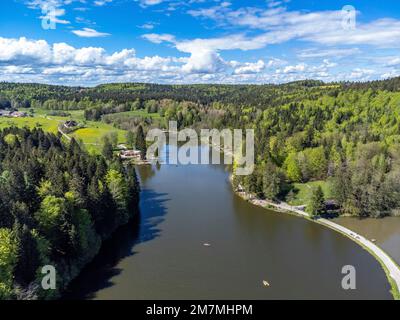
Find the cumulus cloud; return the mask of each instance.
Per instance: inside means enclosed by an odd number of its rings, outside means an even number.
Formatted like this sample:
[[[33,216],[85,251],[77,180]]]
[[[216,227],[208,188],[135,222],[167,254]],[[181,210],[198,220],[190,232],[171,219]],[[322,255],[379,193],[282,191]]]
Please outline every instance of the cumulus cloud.
[[[167,34],[146,34],[142,37],[152,42],[158,44],[165,42],[173,44],[179,52],[189,53],[190,57],[187,63],[183,68],[183,71],[188,72],[196,72],[200,73],[213,72],[218,72],[224,69],[228,65],[221,57],[219,53],[220,50],[232,50],[237,49],[248,50],[261,48],[257,41],[249,41],[242,35],[234,35],[230,37],[226,37],[206,39],[199,39],[178,41],[173,35]]]
[[[50,62],[52,58],[52,53],[51,49],[46,41],[42,40],[28,40],[24,37],[17,39],[0,38],[0,61],[4,61],[22,63],[26,61],[41,62]]]
[[[332,62],[327,59],[325,59],[319,63],[315,65],[311,65],[304,63],[300,63],[292,65],[287,65],[282,68],[277,68],[274,74],[279,75],[293,79],[313,79],[336,80],[330,72],[331,69],[337,66],[337,63]],[[344,80],[345,77],[342,75]]]
[[[400,47],[400,20],[384,18],[365,23],[357,22],[355,30],[349,30],[342,27],[343,15],[342,10],[330,11],[304,12],[302,11],[288,11],[285,7],[279,6],[274,6],[267,9],[251,7],[240,8],[235,10],[227,5],[219,5],[206,9],[189,10],[188,13],[195,17],[214,20],[220,25],[226,25],[238,27],[254,29],[260,32],[256,37],[245,37],[241,36],[243,49],[247,48],[252,40],[256,42],[258,47],[264,47],[268,45],[282,43],[294,39],[312,42],[327,45],[365,45],[385,47]]]
[[[63,42],[51,44],[44,40],[33,40],[25,38],[0,38],[0,81],[29,81],[78,85],[94,84],[108,82],[129,81],[175,83],[202,83],[207,82],[230,83],[245,83],[284,82],[310,78],[327,80],[346,79],[354,79],[361,80],[388,74],[390,70],[378,73],[371,67],[353,67],[350,71],[342,74],[331,73],[332,69],[337,68],[337,63],[328,59],[324,59],[317,64],[312,64],[300,62],[290,63],[285,60],[273,57],[267,60],[260,59],[255,61],[225,61],[216,50],[208,50],[184,45],[182,50],[188,50],[189,56],[176,57],[148,56],[139,58],[132,47],[109,53],[103,47],[82,47],[78,48]],[[177,47],[181,42],[174,42]]]
[[[103,37],[111,35],[109,33],[105,33],[99,32],[93,29],[89,28],[84,28],[81,30],[75,30],[71,31],[71,32],[80,37],[91,37],[89,38],[96,37]]]
[[[306,66],[304,63],[300,63],[302,64],[286,66],[283,70],[283,73],[288,73],[303,72],[305,70]]]
[[[187,62],[187,58],[182,58],[153,56],[141,58],[137,57],[134,49],[125,49],[108,54],[104,48],[98,47],[88,47],[76,48],[66,43],[58,43],[50,44],[44,40],[30,40],[25,38],[13,39],[0,37],[0,80],[54,82],[68,83],[83,82],[105,82],[111,79],[125,81],[155,81],[160,74],[166,79],[179,77],[182,73],[182,66]],[[21,79],[20,74],[28,74],[26,78]]]
[[[213,51],[209,50],[198,50],[191,52],[191,55],[187,62],[182,68],[183,71],[189,73],[214,73],[222,71],[226,65],[226,64],[219,54]]]
[[[236,74],[247,74],[258,73],[264,70],[266,66],[265,62],[262,60],[260,60],[255,63],[246,63],[243,65],[235,69],[234,72]]]
[[[355,66],[360,65],[360,69],[341,73],[342,79],[355,78],[364,79],[377,73],[368,73],[362,58],[360,47],[373,47],[378,50],[384,48],[398,48],[400,44],[400,20],[392,19],[380,19],[367,22],[357,22],[355,30],[349,30],[343,27],[343,12],[339,10],[309,12],[305,11],[289,11],[284,5],[289,1],[269,1],[267,8],[248,7],[234,8],[229,1],[220,1],[218,4],[210,7],[187,10],[188,15],[201,19],[209,19],[215,21],[218,26],[228,26],[240,31],[222,36],[209,38],[179,39],[170,34],[147,34],[142,37],[156,44],[167,43],[172,45],[180,52],[190,54],[187,62],[181,69],[188,73],[202,73],[227,72],[233,67],[232,75],[241,79],[251,80],[252,75],[263,74],[265,69],[270,67],[275,68],[274,76],[285,76],[291,79],[298,77],[334,78],[330,70],[338,66],[337,62],[331,60],[338,60],[344,57],[357,56],[358,61],[352,61]],[[301,41],[310,43],[318,47],[302,50],[297,54],[297,58],[312,60],[311,64],[307,64],[302,61],[295,61],[289,64],[284,61],[271,61],[267,63],[263,60],[255,62],[239,63],[228,63],[224,61],[221,55],[223,51],[239,50],[246,51],[261,49],[274,45],[278,45],[290,41]],[[392,66],[396,65],[397,60],[393,60]]]

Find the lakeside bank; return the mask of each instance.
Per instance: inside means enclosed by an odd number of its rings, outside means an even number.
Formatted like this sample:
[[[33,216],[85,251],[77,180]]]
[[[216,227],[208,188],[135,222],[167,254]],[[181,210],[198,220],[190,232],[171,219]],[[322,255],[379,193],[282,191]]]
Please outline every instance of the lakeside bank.
[[[313,218],[306,212],[298,207],[289,205],[289,204],[283,202],[279,203],[275,203],[267,200],[260,199],[253,195],[246,192],[240,187],[239,190],[235,190],[232,185],[235,193],[243,199],[253,204],[253,205],[268,209],[269,208],[273,208],[278,212],[291,213],[327,227],[346,236],[358,244],[364,249],[368,251],[380,264],[385,272],[391,287],[391,293],[395,300],[400,300],[400,268],[386,252],[365,237],[347,228],[329,220],[324,218]],[[232,175],[229,180],[232,182]]]

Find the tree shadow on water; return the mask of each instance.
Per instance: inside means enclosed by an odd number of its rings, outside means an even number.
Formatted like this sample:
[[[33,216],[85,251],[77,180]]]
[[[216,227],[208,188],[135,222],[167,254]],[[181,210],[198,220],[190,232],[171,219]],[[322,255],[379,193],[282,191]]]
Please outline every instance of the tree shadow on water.
[[[165,202],[169,200],[166,193],[158,193],[150,189],[142,189],[140,196],[140,200],[139,211],[129,223],[117,229],[109,239],[103,242],[102,246],[97,256],[83,269],[78,277],[73,280],[64,294],[62,299],[70,300],[81,299],[91,299],[95,297],[95,293],[100,290],[109,287],[113,285],[112,278],[124,271],[116,266],[122,259],[135,254],[134,247],[138,244],[154,239],[160,235],[160,230],[158,226],[164,219],[166,212]]]

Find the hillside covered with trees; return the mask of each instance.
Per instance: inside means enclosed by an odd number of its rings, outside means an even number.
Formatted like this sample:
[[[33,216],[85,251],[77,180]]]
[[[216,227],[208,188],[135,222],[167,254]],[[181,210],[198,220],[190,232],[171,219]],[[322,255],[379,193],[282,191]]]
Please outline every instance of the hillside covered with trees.
[[[19,298],[55,298],[79,272],[97,253],[103,240],[107,238],[117,227],[127,222],[137,211],[139,188],[134,167],[123,165],[117,157],[107,161],[101,156],[90,155],[73,140],[67,144],[62,142],[60,136],[44,132],[40,129],[31,130],[12,127],[0,130],[0,299]],[[41,289],[41,268],[45,265],[53,265],[57,272],[57,290],[45,291]]]
[[[359,83],[324,83],[320,81],[307,80],[278,85],[166,85],[134,83],[106,84],[91,88],[7,83],[0,83],[0,106],[43,108],[49,110],[84,110],[84,115],[87,120],[101,121],[132,133],[141,125],[145,131],[152,127],[166,128],[169,120],[177,120],[179,128],[189,127],[200,128],[254,128],[256,138],[256,170],[251,176],[235,177],[234,183],[265,199],[291,201],[300,192],[299,187],[307,187],[315,183],[322,183],[325,199],[333,201],[341,214],[378,217],[400,214],[400,77],[387,80]]]

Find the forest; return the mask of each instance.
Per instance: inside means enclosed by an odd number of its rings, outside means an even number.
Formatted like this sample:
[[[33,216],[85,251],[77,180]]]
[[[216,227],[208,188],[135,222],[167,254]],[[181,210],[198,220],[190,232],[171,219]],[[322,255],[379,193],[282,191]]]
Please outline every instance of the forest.
[[[256,144],[256,170],[251,176],[235,177],[234,184],[260,197],[274,201],[291,201],[299,191],[296,186],[308,186],[313,183],[321,183],[326,191],[321,198],[321,190],[313,189],[314,197],[334,204],[340,214],[379,217],[400,214],[400,161],[399,157],[400,139],[400,77],[386,80],[358,83],[345,82],[335,83],[308,80],[276,85],[167,85],[136,83],[105,84],[94,87],[72,87],[30,84],[0,83],[0,108],[41,108],[52,111],[84,110],[85,119],[103,122],[128,132],[132,137],[139,126],[147,130],[152,127],[166,128],[169,120],[176,120],[180,129],[185,127],[202,128],[246,128],[255,130]]]
[[[50,299],[58,297],[68,284],[97,253],[103,241],[119,226],[126,223],[138,210],[139,187],[134,167],[128,164],[123,164],[118,157],[111,157],[107,161],[102,155],[90,155],[73,139],[68,143],[63,142],[60,136],[45,132],[41,129],[30,130],[23,128],[10,127],[0,130],[0,299]],[[54,266],[57,272],[57,283],[56,290],[43,290],[40,282],[42,278],[41,269],[45,265]]]

